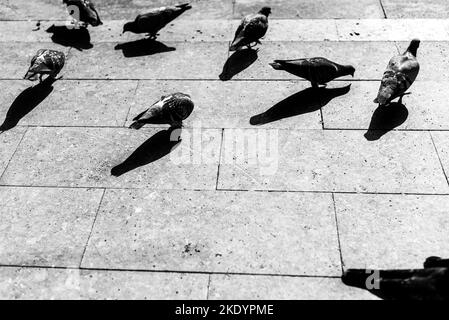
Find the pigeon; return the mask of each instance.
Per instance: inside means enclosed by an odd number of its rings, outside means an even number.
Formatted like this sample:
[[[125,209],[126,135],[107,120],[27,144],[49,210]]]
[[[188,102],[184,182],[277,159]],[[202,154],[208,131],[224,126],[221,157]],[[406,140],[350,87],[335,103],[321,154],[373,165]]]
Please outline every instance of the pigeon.
[[[59,51],[46,49],[39,49],[36,54],[32,58],[30,66],[27,72],[23,78],[34,82],[38,77],[40,82],[42,82],[42,76],[46,74],[54,80],[63,67],[65,62],[65,57],[64,53]]]
[[[330,81],[342,76],[349,75],[354,76],[355,68],[350,65],[341,65],[322,57],[316,57],[310,58],[288,60],[274,60],[274,62],[269,64],[276,70],[284,70],[292,74],[310,81],[314,88],[318,87],[318,84],[323,85]]]
[[[235,33],[235,37],[231,44],[230,51],[235,51],[240,48],[247,45],[249,49],[252,43],[261,44],[259,40],[261,38],[266,34],[268,27],[268,17],[271,12],[271,8],[267,7],[263,7],[257,14],[250,14],[244,17],[241,22]]]
[[[178,5],[156,8],[147,13],[138,15],[134,21],[126,23],[123,28],[123,33],[127,32],[127,31],[135,33],[147,33],[150,38],[154,40],[157,36],[157,32],[167,25],[169,23],[186,11],[192,8],[188,3]]]
[[[342,281],[347,285],[367,290],[376,295],[384,299],[393,300],[449,300],[449,259],[442,259],[438,257],[428,257],[424,263],[424,269],[398,270],[380,270],[350,269],[346,270],[342,277]]]
[[[166,96],[162,96],[160,100],[155,103],[146,110],[141,113],[134,118],[130,128],[139,129],[147,123],[162,124],[168,124],[172,127],[182,127],[182,121],[186,119],[192,112],[194,108],[194,104],[189,95],[183,93],[177,92]]]
[[[420,42],[418,39],[413,39],[407,49],[403,54],[395,56],[389,61],[387,68],[383,75],[377,97],[373,102],[383,106],[387,105],[395,98],[399,97],[399,102],[401,105],[403,96],[410,93],[405,93],[415,80],[419,72],[420,66],[416,58],[417,52]]]
[[[91,0],[63,0],[63,3],[66,4],[68,9],[69,9],[72,16],[78,22],[84,23],[84,28],[89,24],[93,26],[98,26],[103,24],[95,7]],[[75,6],[79,9],[77,10],[72,6]]]

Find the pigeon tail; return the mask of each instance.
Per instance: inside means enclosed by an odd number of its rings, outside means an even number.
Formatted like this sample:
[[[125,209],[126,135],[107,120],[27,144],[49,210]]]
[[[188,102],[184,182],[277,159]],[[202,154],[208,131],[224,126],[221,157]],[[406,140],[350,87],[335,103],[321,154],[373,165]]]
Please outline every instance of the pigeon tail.
[[[134,122],[128,127],[132,129],[138,130],[144,126],[144,123],[139,122],[135,121],[137,122]]]
[[[417,49],[418,49],[420,44],[420,40],[418,39],[413,39],[410,43],[409,47],[407,48],[406,52],[410,52],[412,55],[416,57],[417,53]]]
[[[175,6],[184,10],[188,10],[192,8],[192,7],[189,3],[186,3],[178,5]]]
[[[34,81],[38,79],[38,74],[34,72],[30,71],[28,71],[25,75],[23,79],[27,80]]]
[[[235,51],[239,48],[244,46],[245,45],[246,45],[244,37],[238,37],[232,42],[230,47],[229,50],[231,51]]]

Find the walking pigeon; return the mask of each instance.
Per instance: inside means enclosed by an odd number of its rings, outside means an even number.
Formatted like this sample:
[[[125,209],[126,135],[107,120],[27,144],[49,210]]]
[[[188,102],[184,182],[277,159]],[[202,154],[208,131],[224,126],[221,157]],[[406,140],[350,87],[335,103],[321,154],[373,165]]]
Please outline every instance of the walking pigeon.
[[[65,57],[64,53],[59,51],[46,49],[39,49],[32,59],[31,64],[24,78],[31,81],[35,81],[38,77],[41,83],[42,81],[42,76],[45,74],[54,79],[64,66],[65,61]]]
[[[382,106],[387,105],[395,98],[399,97],[399,102],[401,105],[403,96],[410,93],[405,93],[415,80],[419,72],[420,66],[416,58],[417,52],[420,42],[418,39],[413,39],[408,48],[403,54],[395,56],[389,61],[387,68],[383,75],[377,97],[374,102]]]
[[[268,17],[271,12],[271,8],[267,7],[263,7],[257,14],[250,14],[244,17],[241,22],[235,33],[235,37],[230,46],[230,51],[235,51],[241,47],[246,46],[250,48],[252,43],[261,44],[259,40],[261,38],[266,34],[268,27]]]
[[[139,129],[147,123],[160,124],[168,124],[173,127],[182,127],[182,121],[186,119],[192,112],[194,108],[194,104],[189,95],[177,92],[166,96],[162,96],[160,100],[138,115],[132,120],[134,121],[130,126],[130,128]]]
[[[428,257],[424,264],[424,269],[398,270],[379,270],[349,269],[345,271],[342,277],[342,281],[347,285],[367,290],[376,295],[384,299],[395,300],[449,300],[449,260],[436,257]]]
[[[355,68],[350,65],[341,65],[321,57],[317,57],[311,58],[289,60],[274,60],[274,62],[269,64],[276,70],[284,70],[292,74],[310,81],[313,87],[318,87],[318,84],[323,85],[330,81],[342,76],[349,75],[354,76]]]
[[[78,22],[83,22],[85,28],[89,24],[93,26],[98,26],[103,24],[95,7],[91,0],[63,0],[63,3],[67,5],[67,7],[70,11],[70,13],[74,19]],[[77,6],[77,9],[73,8]]]
[[[192,8],[189,3],[179,4],[181,5],[162,7],[153,9],[147,13],[138,15],[134,21],[126,23],[123,28],[123,33],[128,31],[135,33],[147,33],[150,39],[156,39],[157,35],[157,32],[167,25],[169,23],[186,11]]]

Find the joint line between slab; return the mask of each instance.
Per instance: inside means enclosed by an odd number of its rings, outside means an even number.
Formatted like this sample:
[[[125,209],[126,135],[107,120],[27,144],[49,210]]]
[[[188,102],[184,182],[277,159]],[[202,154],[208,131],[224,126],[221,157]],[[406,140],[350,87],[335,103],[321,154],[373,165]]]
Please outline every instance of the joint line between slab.
[[[440,164],[440,166],[445,177],[447,183],[449,186],[449,182],[448,177],[446,173],[440,156],[437,148],[432,135],[430,131],[429,134],[435,151]]]
[[[341,267],[342,275],[344,271],[344,266],[343,257],[342,253],[340,236],[338,220],[336,205],[336,203],[334,193],[331,194],[332,198],[334,213],[334,215],[336,226],[337,239],[338,243],[340,259]]]
[[[0,182],[6,172],[12,160],[20,146],[25,136],[28,131],[28,127],[27,126],[20,139],[20,140],[11,156],[8,161],[8,162],[0,176]],[[2,133],[5,132],[4,130]]]
[[[90,231],[80,260],[79,267],[80,269],[82,264],[82,263],[91,237],[100,209],[106,192],[106,188],[103,188],[103,191],[98,205],[92,226]]]

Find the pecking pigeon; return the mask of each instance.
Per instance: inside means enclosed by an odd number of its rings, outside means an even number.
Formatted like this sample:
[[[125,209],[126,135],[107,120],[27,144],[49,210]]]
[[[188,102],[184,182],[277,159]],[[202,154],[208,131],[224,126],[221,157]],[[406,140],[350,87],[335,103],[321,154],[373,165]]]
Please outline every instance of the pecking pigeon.
[[[182,121],[186,119],[192,112],[194,108],[194,104],[189,95],[177,92],[166,96],[162,96],[160,100],[138,115],[132,120],[134,121],[130,126],[130,128],[139,129],[147,123],[160,124],[168,124],[173,127],[182,127]]]
[[[42,81],[42,75],[48,74],[51,78],[55,79],[57,75],[63,67],[65,62],[65,57],[64,53],[59,51],[46,49],[39,49],[32,59],[31,64],[24,78],[31,81],[35,81],[38,77],[41,83]]]
[[[387,105],[395,98],[399,97],[399,103],[402,104],[402,97],[409,93],[405,93],[415,80],[419,72],[420,67],[416,57],[418,48],[421,40],[413,39],[406,51],[403,54],[395,56],[389,61],[387,68],[383,75],[377,97],[374,102],[382,106]]]
[[[317,57],[311,58],[289,60],[274,60],[274,62],[269,64],[276,70],[284,70],[292,74],[310,81],[313,87],[318,87],[318,84],[323,85],[330,81],[342,76],[349,75],[354,76],[355,68],[350,65],[341,65],[321,57]]]
[[[147,33],[151,39],[156,39],[157,35],[157,32],[167,25],[169,23],[186,11],[192,8],[188,3],[178,5],[156,8],[147,13],[138,15],[134,21],[126,23],[123,28],[123,33],[128,31],[135,33]]]
[[[89,24],[93,26],[98,26],[103,24],[95,7],[91,0],[63,0],[63,3],[67,5],[71,15],[77,22],[83,22],[85,28]]]
[[[449,260],[436,257],[428,257],[424,264],[424,269],[398,270],[376,270],[376,271],[361,269],[349,269],[345,271],[342,277],[342,281],[347,285],[367,290],[376,295],[384,299],[393,300],[449,300]]]
[[[260,44],[259,39],[263,37],[266,33],[268,28],[268,17],[271,12],[271,8],[267,7],[263,7],[257,14],[250,14],[244,17],[236,31],[234,39],[231,44],[230,51],[235,51],[241,47],[246,46],[250,48],[252,43]]]

